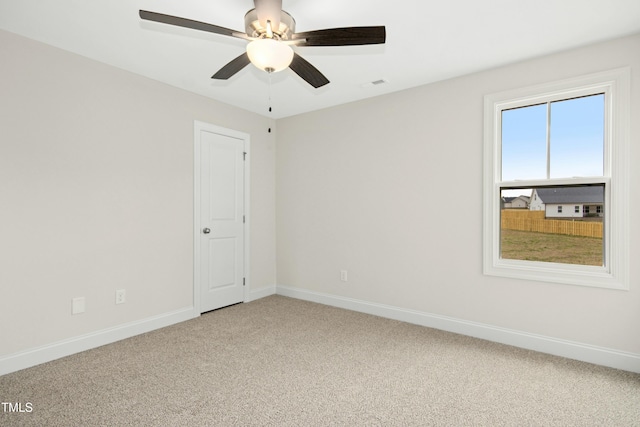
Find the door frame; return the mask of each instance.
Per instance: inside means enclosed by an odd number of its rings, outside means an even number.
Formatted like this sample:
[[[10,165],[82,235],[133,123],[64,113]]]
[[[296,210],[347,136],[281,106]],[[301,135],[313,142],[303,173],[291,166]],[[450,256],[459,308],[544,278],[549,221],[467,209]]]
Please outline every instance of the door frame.
[[[244,165],[244,183],[243,187],[244,197],[244,231],[243,276],[245,280],[243,292],[243,302],[247,301],[248,290],[250,286],[250,183],[250,134],[241,132],[200,121],[194,119],[194,202],[193,253],[194,257],[193,270],[193,306],[196,317],[201,314],[200,307],[200,273],[201,263],[200,234],[202,226],[200,217],[201,197],[201,169],[200,165],[201,155],[200,132],[205,131],[242,140],[245,154]]]

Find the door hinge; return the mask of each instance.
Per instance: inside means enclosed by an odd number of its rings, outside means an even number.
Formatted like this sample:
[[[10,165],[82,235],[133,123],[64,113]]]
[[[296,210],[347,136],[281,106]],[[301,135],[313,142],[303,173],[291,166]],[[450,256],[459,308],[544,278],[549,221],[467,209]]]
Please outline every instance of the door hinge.
[[[246,280],[247,279],[243,278],[243,286],[247,285],[246,284]]]
[[[243,217],[243,223],[246,223],[246,218],[244,214]]]
[[[247,161],[246,160],[246,158],[247,152],[243,152],[243,160]]]

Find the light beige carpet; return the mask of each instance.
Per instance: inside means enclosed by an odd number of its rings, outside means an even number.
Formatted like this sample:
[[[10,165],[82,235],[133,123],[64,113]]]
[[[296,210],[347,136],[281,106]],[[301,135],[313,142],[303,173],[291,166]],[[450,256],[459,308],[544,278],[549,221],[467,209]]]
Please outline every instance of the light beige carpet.
[[[31,413],[10,413],[0,410],[0,426],[431,426],[640,426],[640,375],[588,364],[386,319],[279,296],[274,296],[205,314],[200,318],[0,377],[0,400],[33,404]]]

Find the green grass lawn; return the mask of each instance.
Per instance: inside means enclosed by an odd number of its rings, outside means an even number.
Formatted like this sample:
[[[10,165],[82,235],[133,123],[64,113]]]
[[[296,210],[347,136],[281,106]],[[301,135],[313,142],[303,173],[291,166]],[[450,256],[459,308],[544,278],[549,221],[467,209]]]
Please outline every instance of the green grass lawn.
[[[601,238],[596,238],[522,231],[508,230],[502,229],[501,234],[501,255],[503,259],[513,259],[537,261],[603,266],[603,243]]]

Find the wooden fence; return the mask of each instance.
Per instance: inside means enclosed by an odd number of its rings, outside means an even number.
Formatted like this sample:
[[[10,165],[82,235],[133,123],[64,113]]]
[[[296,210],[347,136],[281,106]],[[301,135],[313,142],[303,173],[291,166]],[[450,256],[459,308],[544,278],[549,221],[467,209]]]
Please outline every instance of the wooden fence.
[[[581,221],[567,220],[557,220],[545,219],[545,211],[511,210],[505,209],[501,211],[501,228],[513,230],[539,232],[543,233],[573,235],[587,237],[602,238],[603,234],[603,226],[602,222]]]

